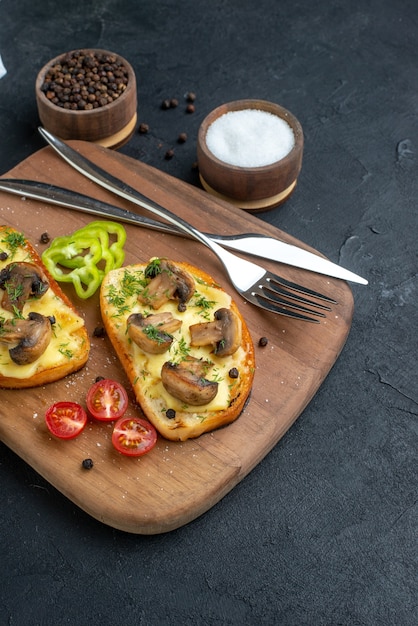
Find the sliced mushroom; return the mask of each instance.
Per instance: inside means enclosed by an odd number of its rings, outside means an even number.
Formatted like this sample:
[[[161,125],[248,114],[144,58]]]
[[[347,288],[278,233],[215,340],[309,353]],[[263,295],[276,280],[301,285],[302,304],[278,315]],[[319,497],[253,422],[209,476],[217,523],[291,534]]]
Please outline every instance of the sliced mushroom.
[[[207,404],[213,400],[217,394],[218,390],[218,383],[209,380],[205,378],[207,371],[210,366],[209,362],[189,356],[186,359],[176,364],[169,362],[164,363],[161,372],[161,379],[164,387],[168,393],[182,402],[189,405],[200,406]]]
[[[162,305],[170,300],[178,299],[180,306],[188,302],[194,293],[195,287],[193,278],[186,272],[177,267],[169,261],[162,259],[157,266],[153,264],[154,267],[158,267],[158,272],[153,273],[145,271],[146,275],[151,276],[151,280],[138,299],[142,304],[150,306],[157,311]]]
[[[191,346],[205,346],[212,345],[214,348],[214,353],[218,356],[228,356],[233,354],[240,347],[242,339],[242,331],[241,322],[237,314],[230,309],[226,308],[221,308],[216,311],[214,315],[214,321],[195,324],[190,326],[191,342]]]
[[[0,343],[11,344],[16,344],[8,350],[11,358],[17,365],[25,365],[36,361],[46,350],[51,340],[53,319],[42,315],[36,312],[31,312],[27,319],[16,318],[7,320],[0,326]]]
[[[140,313],[131,314],[128,318],[127,323],[128,335],[141,349],[148,353],[155,354],[161,354],[168,350],[173,342],[173,338],[171,334],[180,328],[182,324],[181,320],[174,318],[171,312],[163,312],[144,316]]]
[[[21,312],[26,302],[32,298],[39,298],[49,289],[49,283],[47,278],[40,268],[34,264],[26,262],[13,262],[2,269],[0,273],[0,287],[4,292],[1,304],[4,309],[11,312]]]

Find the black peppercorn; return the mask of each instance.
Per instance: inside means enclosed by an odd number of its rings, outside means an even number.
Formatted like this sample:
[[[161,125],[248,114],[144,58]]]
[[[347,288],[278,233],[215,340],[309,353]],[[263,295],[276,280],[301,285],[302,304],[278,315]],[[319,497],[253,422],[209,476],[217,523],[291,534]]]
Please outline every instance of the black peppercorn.
[[[172,108],[176,108],[178,105],[178,100],[176,98],[172,98],[170,101],[170,107]]]
[[[183,132],[184,133],[180,133],[178,137],[178,143],[182,144],[186,142],[187,140],[187,134]]]
[[[267,337],[261,337],[259,340],[259,345],[260,347],[264,347],[268,344],[268,340]]]
[[[100,375],[96,377],[95,382],[98,382],[102,380],[105,380],[105,377],[104,376],[100,376]]]
[[[40,238],[40,242],[43,244],[45,244],[49,243],[50,239],[49,233],[45,232],[41,234]]]
[[[174,419],[176,415],[176,414],[175,410],[170,408],[166,410],[166,417],[169,419]]]
[[[100,338],[105,336],[106,334],[105,330],[103,326],[98,326],[94,329],[93,334],[93,336],[96,337]]]
[[[161,108],[164,110],[168,110],[170,107],[170,101],[169,99],[165,99],[161,104]]]
[[[4,251],[0,252],[0,261],[4,261],[7,260],[8,257],[8,253]]]
[[[149,128],[148,124],[144,123],[141,123],[139,126],[138,131],[140,134],[144,134],[148,133],[149,129]]]
[[[186,108],[186,112],[189,113],[193,113],[195,112],[195,108],[194,104],[188,104]]]
[[[196,99],[196,94],[192,92],[188,92],[186,95],[186,100],[189,102],[194,102]]]
[[[82,468],[88,470],[92,469],[94,464],[91,458],[87,458],[82,461]]]
[[[166,151],[165,155],[165,159],[168,160],[172,159],[174,155],[174,150],[172,149],[170,149]]]
[[[237,368],[234,367],[229,370],[229,377],[233,379],[235,379],[239,377],[239,373]]]

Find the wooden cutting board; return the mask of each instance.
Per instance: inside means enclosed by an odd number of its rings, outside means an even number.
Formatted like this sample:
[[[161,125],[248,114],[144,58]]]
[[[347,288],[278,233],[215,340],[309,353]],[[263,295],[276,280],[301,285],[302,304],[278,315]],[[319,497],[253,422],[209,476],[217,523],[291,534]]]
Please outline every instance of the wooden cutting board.
[[[354,308],[351,290],[345,282],[270,262],[263,263],[269,269],[334,297],[339,303],[321,324],[308,324],[265,312],[247,303],[235,292],[216,257],[200,243],[127,225],[126,263],[145,262],[152,256],[165,256],[179,261],[185,260],[206,270],[234,297],[248,324],[256,347],[256,374],[250,401],[237,421],[227,427],[184,443],[170,442],[161,438],[150,453],[138,459],[124,457],[113,450],[110,439],[112,426],[91,422],[79,437],[69,442],[51,439],[44,422],[44,411],[57,400],[84,401],[87,390],[98,375],[116,379],[129,386],[108,338],[93,338],[93,331],[101,322],[97,294],[88,301],[79,300],[70,287],[64,289],[84,317],[92,339],[91,357],[83,370],[56,383],[28,390],[0,390],[0,439],[74,503],[101,522],[130,533],[155,534],[173,530],[200,516],[221,499],[254,468],[282,437],[310,401],[329,372],[343,347],[349,332]],[[198,228],[226,234],[251,231],[268,234],[310,250],[306,245],[273,227],[198,189],[128,157],[86,142],[73,141],[73,147],[152,199],[191,222]],[[96,218],[78,212],[0,192],[0,222],[21,229],[42,254],[45,245],[39,243],[41,234],[47,231],[51,237],[67,234]],[[135,211],[139,209],[103,190],[75,171],[48,147],[34,154],[3,176],[30,179],[57,184]],[[81,469],[82,460],[89,457],[94,460],[94,468],[88,471]],[[268,337],[268,345],[262,348],[257,344],[261,336]]]

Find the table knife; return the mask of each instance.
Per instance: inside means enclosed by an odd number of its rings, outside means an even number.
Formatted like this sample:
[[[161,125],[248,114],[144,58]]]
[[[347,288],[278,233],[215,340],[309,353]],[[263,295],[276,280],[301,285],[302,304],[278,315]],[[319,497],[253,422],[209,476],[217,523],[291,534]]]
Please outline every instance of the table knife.
[[[0,178],[0,190],[24,197],[41,200],[56,205],[86,213],[99,217],[105,217],[170,234],[186,236],[182,231],[177,231],[175,227],[152,219],[74,191],[47,183],[30,180]],[[277,239],[258,233],[231,235],[216,235],[205,233],[212,239],[221,245],[242,252],[338,278],[367,285],[366,280],[346,269],[322,257]]]

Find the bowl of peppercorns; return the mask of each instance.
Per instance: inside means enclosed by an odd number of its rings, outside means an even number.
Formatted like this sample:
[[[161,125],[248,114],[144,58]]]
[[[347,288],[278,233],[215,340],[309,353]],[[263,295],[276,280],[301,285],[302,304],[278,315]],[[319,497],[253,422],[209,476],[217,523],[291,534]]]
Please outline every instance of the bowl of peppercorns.
[[[99,49],[78,49],[60,55],[49,61],[38,73],[35,89],[39,117],[44,127],[52,133],[63,139],[76,139],[95,142],[108,148],[117,148],[127,142],[134,132],[137,119],[137,90],[135,74],[131,65],[122,57],[115,53]]]

